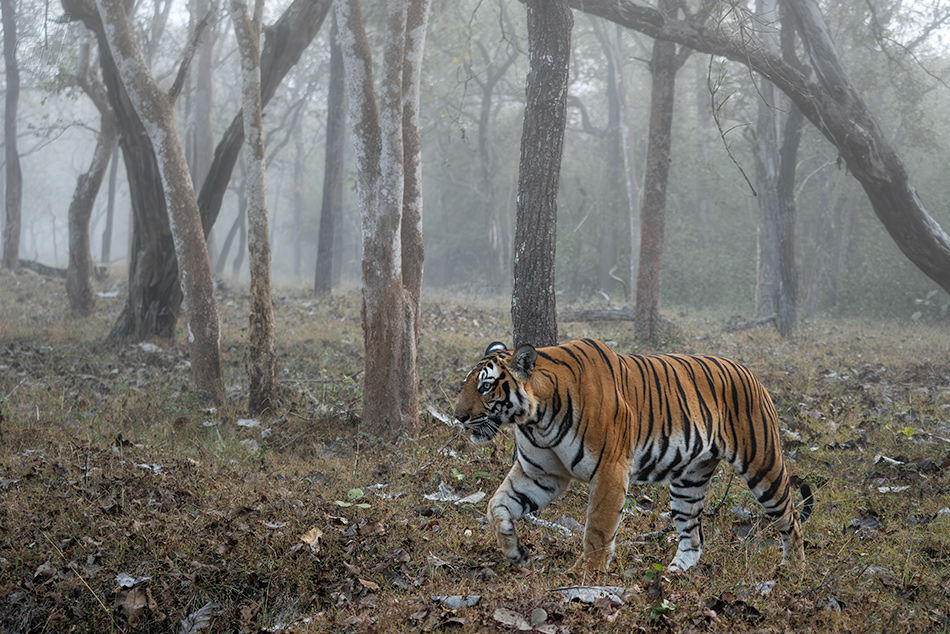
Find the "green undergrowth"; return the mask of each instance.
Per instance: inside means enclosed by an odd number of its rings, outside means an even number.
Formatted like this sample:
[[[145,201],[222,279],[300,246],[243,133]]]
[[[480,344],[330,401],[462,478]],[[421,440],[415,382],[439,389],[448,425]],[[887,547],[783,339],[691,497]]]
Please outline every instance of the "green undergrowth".
[[[358,294],[320,300],[289,290],[275,300],[283,397],[273,411],[251,419],[244,410],[243,352],[248,297],[233,291],[222,291],[223,350],[229,403],[211,411],[191,397],[188,361],[181,340],[140,345],[104,343],[121,300],[100,298],[95,318],[71,320],[61,283],[31,275],[2,272],[0,313],[0,632],[400,632],[404,631],[671,632],[949,632],[950,624],[950,363],[946,333],[929,324],[811,321],[786,341],[767,328],[725,334],[721,320],[680,317],[663,350],[723,354],[745,363],[762,378],[776,401],[791,472],[809,481],[816,492],[815,512],[805,526],[806,563],[802,572],[780,570],[778,537],[739,478],[720,468],[707,497],[706,546],[701,563],[687,574],[669,574],[664,568],[675,552],[666,487],[632,486],[610,573],[586,576],[568,570],[580,551],[587,489],[576,483],[563,498],[536,515],[548,525],[521,523],[519,530],[534,559],[531,568],[511,568],[489,538],[484,521],[485,504],[511,464],[512,440],[505,434],[488,447],[476,447],[439,417],[451,416],[460,382],[490,341],[511,339],[505,300],[428,299],[424,302],[420,362],[421,424],[394,442],[383,442],[360,431],[362,347]],[[562,323],[562,339],[595,336],[622,350],[639,351],[628,324]],[[613,588],[572,602],[557,589],[576,586]]]

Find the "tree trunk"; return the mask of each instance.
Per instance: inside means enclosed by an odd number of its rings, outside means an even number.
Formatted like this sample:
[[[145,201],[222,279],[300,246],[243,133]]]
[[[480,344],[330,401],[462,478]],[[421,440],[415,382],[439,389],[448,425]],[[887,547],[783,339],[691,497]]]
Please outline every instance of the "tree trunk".
[[[753,139],[757,207],[756,226],[756,278],[753,320],[775,317],[777,311],[778,289],[779,283],[777,265],[777,227],[778,211],[777,184],[779,168],[778,145],[778,120],[781,108],[776,104],[774,86],[764,79],[758,87],[757,119]]]
[[[624,0],[570,0],[572,6],[616,22],[655,38],[673,41],[698,51],[722,56],[745,65],[761,74],[792,99],[805,116],[839,151],[849,170],[861,184],[878,218],[905,256],[945,291],[950,292],[950,237],[928,213],[910,182],[901,158],[887,140],[841,66],[826,26],[813,0],[785,0],[799,20],[799,30],[818,78],[818,83],[809,81],[804,73],[765,49],[756,40],[726,33],[713,26],[708,28],[683,20],[667,19],[655,10],[634,5]]]
[[[90,43],[85,37],[81,46],[76,81],[97,107],[100,114],[100,130],[89,171],[79,177],[68,212],[69,256],[66,280],[66,289],[72,313],[78,317],[87,317],[92,313],[95,299],[92,284],[94,268],[89,235],[92,210],[117,142],[117,132],[114,115],[110,106],[105,88],[90,72]]]
[[[181,288],[187,308],[187,327],[194,387],[199,399],[218,405],[225,400],[219,351],[220,330],[210,267],[194,191],[175,122],[173,102],[159,87],[152,77],[136,43],[120,0],[97,0],[97,5],[108,45],[128,96],[149,134],[160,172],[174,232],[176,254],[181,267]]]
[[[555,261],[557,202],[565,125],[573,16],[565,0],[526,0],[529,49],[529,69],[526,81],[526,99],[521,146],[514,259],[514,281],[511,310],[515,346],[530,344],[538,347],[554,345],[558,339],[556,315],[555,278]]]
[[[171,234],[159,170],[147,136],[117,77],[117,70],[103,38],[97,12],[89,0],[61,0],[66,13],[74,19],[82,19],[99,37],[103,75],[117,119],[132,201],[133,216],[133,235],[130,247],[129,296],[126,306],[110,332],[110,340],[140,340],[153,336],[170,338],[173,334],[182,301],[175,247]],[[266,105],[289,70],[312,40],[326,15],[332,0],[294,0],[276,23],[266,29],[262,60],[262,103]],[[243,114],[238,112],[217,148],[198,200],[204,234],[208,235],[216,219],[243,141]]]
[[[406,333],[403,340],[403,349],[400,356],[403,376],[401,401],[403,419],[413,428],[417,427],[418,407],[418,383],[416,363],[421,333],[421,295],[424,263],[423,222],[422,152],[420,130],[420,101],[421,73],[431,0],[411,0],[407,3],[401,88],[402,112],[401,122],[403,163],[403,187],[402,216],[400,229],[402,281],[407,295]]]
[[[417,290],[421,281],[421,252],[413,243],[421,218],[421,195],[418,188],[417,131],[405,129],[417,125],[418,69],[421,59],[429,0],[407,0],[387,4],[382,80],[377,111],[371,54],[358,0],[336,0],[335,7],[345,68],[346,84],[357,166],[357,187],[363,227],[363,300],[362,317],[365,353],[363,424],[370,434],[391,438],[416,422],[416,317],[419,312]]]
[[[677,59],[676,44],[655,39],[651,64],[652,77],[650,122],[644,184],[644,198],[642,208],[640,264],[637,282],[635,332],[637,339],[650,345],[658,345],[662,338],[662,323],[660,313],[662,257],[664,244],[667,187],[669,174],[676,72],[683,62]],[[659,0],[660,11],[671,14],[676,10],[675,0]]]
[[[249,380],[249,413],[259,414],[267,409],[276,396],[277,380],[277,362],[275,348],[274,317],[270,272],[271,257],[266,204],[266,178],[261,96],[260,35],[263,7],[263,0],[256,0],[253,19],[248,13],[247,3],[242,0],[230,0],[231,17],[235,30],[241,62],[242,76],[242,103],[247,171],[247,186],[248,248],[250,267],[250,309],[248,342],[245,357],[245,364]]]
[[[106,215],[106,221],[102,236],[102,241],[101,260],[102,264],[107,266],[111,261],[111,247],[114,224],[118,166],[120,148],[118,144],[115,144],[111,155],[110,162],[109,178],[107,192]]]
[[[794,253],[795,206],[794,191],[798,145],[800,141],[803,118],[799,109],[792,103],[781,103],[772,83],[764,79],[758,89],[759,98],[757,123],[754,141],[758,207],[759,211],[757,229],[757,268],[754,321],[772,318],[780,334],[785,338],[794,331],[797,321],[797,298],[798,284]],[[789,19],[781,19],[782,49],[784,60],[794,65],[794,25]],[[762,21],[768,24],[778,24],[777,0],[757,0],[756,13]],[[762,38],[771,51],[779,50],[778,41],[768,31]]]
[[[20,87],[20,78],[18,64],[16,57],[16,0],[1,0],[0,5],[4,38],[4,54],[6,85],[5,90],[4,135],[5,183],[5,219],[3,249],[3,266],[14,271],[19,267],[19,257],[21,222],[22,190],[22,174],[17,144],[17,115]]]
[[[323,192],[319,228],[317,259],[314,283],[314,291],[316,295],[329,295],[333,285],[335,236],[338,229],[338,221],[342,216],[343,199],[344,161],[344,153],[346,130],[345,80],[342,55],[339,42],[339,27],[334,17],[331,28],[329,85],[328,90],[327,119]]]

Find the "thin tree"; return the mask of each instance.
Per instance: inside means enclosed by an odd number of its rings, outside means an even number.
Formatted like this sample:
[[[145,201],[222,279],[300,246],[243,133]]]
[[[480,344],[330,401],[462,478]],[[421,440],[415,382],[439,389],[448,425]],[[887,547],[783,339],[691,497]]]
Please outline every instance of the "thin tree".
[[[92,210],[117,142],[118,131],[105,87],[93,74],[91,68],[91,44],[85,36],[81,45],[75,81],[93,102],[100,114],[100,127],[92,160],[88,171],[79,177],[68,212],[69,255],[66,276],[66,289],[72,313],[80,317],[89,316],[93,310],[95,298],[92,285],[94,268],[89,235]]]
[[[97,0],[96,4],[103,26],[106,41],[129,99],[144,125],[157,158],[172,227],[176,254],[181,272],[180,286],[187,309],[187,328],[194,387],[199,398],[209,403],[223,403],[224,396],[219,347],[220,329],[209,260],[200,221],[197,203],[185,156],[175,122],[173,97],[177,93],[166,94],[152,77],[132,32],[121,0]],[[176,81],[174,88],[180,89],[180,81]]]
[[[323,190],[320,216],[316,268],[314,282],[314,294],[319,295],[330,295],[333,284],[334,247],[338,221],[342,215],[343,199],[343,172],[346,125],[345,82],[342,54],[339,43],[339,28],[335,16],[331,26],[330,58]]]
[[[5,185],[5,219],[3,249],[3,265],[9,269],[17,269],[19,264],[22,194],[22,174],[17,143],[17,117],[20,87],[20,79],[18,63],[16,57],[16,0],[0,0],[0,7],[4,37],[4,56],[6,83],[5,92],[4,135]]]
[[[334,0],[346,75],[346,86],[357,167],[357,189],[362,219],[363,255],[363,323],[365,356],[363,424],[369,433],[390,438],[415,425],[418,414],[416,356],[422,263],[421,240],[421,195],[418,120],[419,79],[430,0],[393,0],[387,4],[385,35],[378,110],[371,53],[358,0]]]
[[[253,17],[249,15],[247,3],[242,0],[230,0],[231,16],[237,38],[242,70],[242,103],[247,171],[247,187],[248,247],[250,267],[250,308],[248,342],[245,358],[245,365],[249,379],[249,412],[256,414],[265,410],[276,396],[277,376],[277,362],[275,349],[274,318],[270,273],[270,251],[266,199],[266,177],[261,96],[260,33],[264,0],[256,0]]]
[[[573,16],[566,0],[527,0],[527,28],[529,44],[529,69],[526,80],[526,97],[520,159],[514,258],[514,280],[511,308],[514,345],[530,344],[537,347],[557,344],[555,281],[555,260],[557,204],[566,115],[571,39]]]
[[[797,321],[798,282],[794,254],[795,199],[794,192],[798,146],[801,138],[803,119],[801,112],[794,103],[784,103],[771,82],[763,79],[758,87],[759,103],[753,141],[758,208],[757,241],[757,262],[754,322],[774,321],[780,334],[785,338],[794,331]],[[781,51],[783,59],[794,66],[799,65],[794,50],[794,23],[788,14],[779,20],[777,0],[757,0],[756,10],[760,20],[767,24],[781,24]],[[777,53],[780,44],[770,28],[759,35],[764,44]]]
[[[675,43],[656,39],[650,67],[652,75],[650,122],[641,214],[641,245],[636,297],[635,333],[638,340],[656,346],[662,338],[662,323],[660,311],[662,258],[664,244],[667,188],[669,175],[676,73],[688,57],[689,51],[683,48],[678,55]],[[659,10],[666,15],[675,15],[678,4],[676,0],[659,0]]]

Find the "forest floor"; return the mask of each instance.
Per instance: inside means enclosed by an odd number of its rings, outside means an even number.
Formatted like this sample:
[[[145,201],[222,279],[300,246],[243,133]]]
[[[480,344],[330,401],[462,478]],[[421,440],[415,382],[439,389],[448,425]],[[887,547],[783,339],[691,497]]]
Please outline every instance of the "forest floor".
[[[815,513],[805,525],[806,562],[802,573],[780,570],[777,535],[731,467],[720,468],[707,497],[706,546],[701,563],[683,575],[663,569],[675,553],[666,486],[632,487],[610,573],[586,576],[567,571],[580,550],[588,488],[579,484],[537,516],[546,523],[518,525],[533,558],[532,567],[512,569],[490,539],[484,520],[486,503],[511,464],[512,439],[506,432],[488,447],[473,447],[462,432],[439,419],[451,414],[460,383],[490,341],[511,337],[506,303],[450,297],[425,301],[420,358],[422,425],[393,444],[360,433],[362,342],[356,293],[318,301],[301,290],[276,297],[282,404],[262,417],[247,417],[243,353],[248,304],[246,292],[219,293],[229,405],[210,411],[193,402],[183,339],[134,345],[104,342],[123,299],[100,296],[95,318],[71,320],[61,280],[2,271],[0,275],[0,632],[591,632],[950,632],[950,345],[945,324],[808,320],[793,338],[781,341],[770,327],[725,334],[725,320],[696,314],[671,314],[678,327],[663,349],[720,354],[745,363],[764,381],[777,404],[790,471],[811,481],[816,491]],[[563,323],[562,339],[595,336],[624,351],[637,351],[628,324]]]

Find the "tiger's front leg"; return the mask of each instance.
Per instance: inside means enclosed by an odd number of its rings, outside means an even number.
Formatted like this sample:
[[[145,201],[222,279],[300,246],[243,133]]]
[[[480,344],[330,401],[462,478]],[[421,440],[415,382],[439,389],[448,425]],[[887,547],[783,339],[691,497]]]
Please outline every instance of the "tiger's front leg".
[[[618,465],[612,472],[605,469],[592,480],[588,503],[583,552],[571,569],[606,572],[614,553],[616,535],[618,530],[626,494],[629,478],[624,468]]]
[[[515,529],[515,521],[527,514],[543,508],[565,491],[570,479],[542,473],[532,475],[525,473],[519,460],[515,462],[504,481],[497,490],[488,504],[488,522],[499,547],[513,565],[527,565],[530,559],[530,555],[518,539]]]

